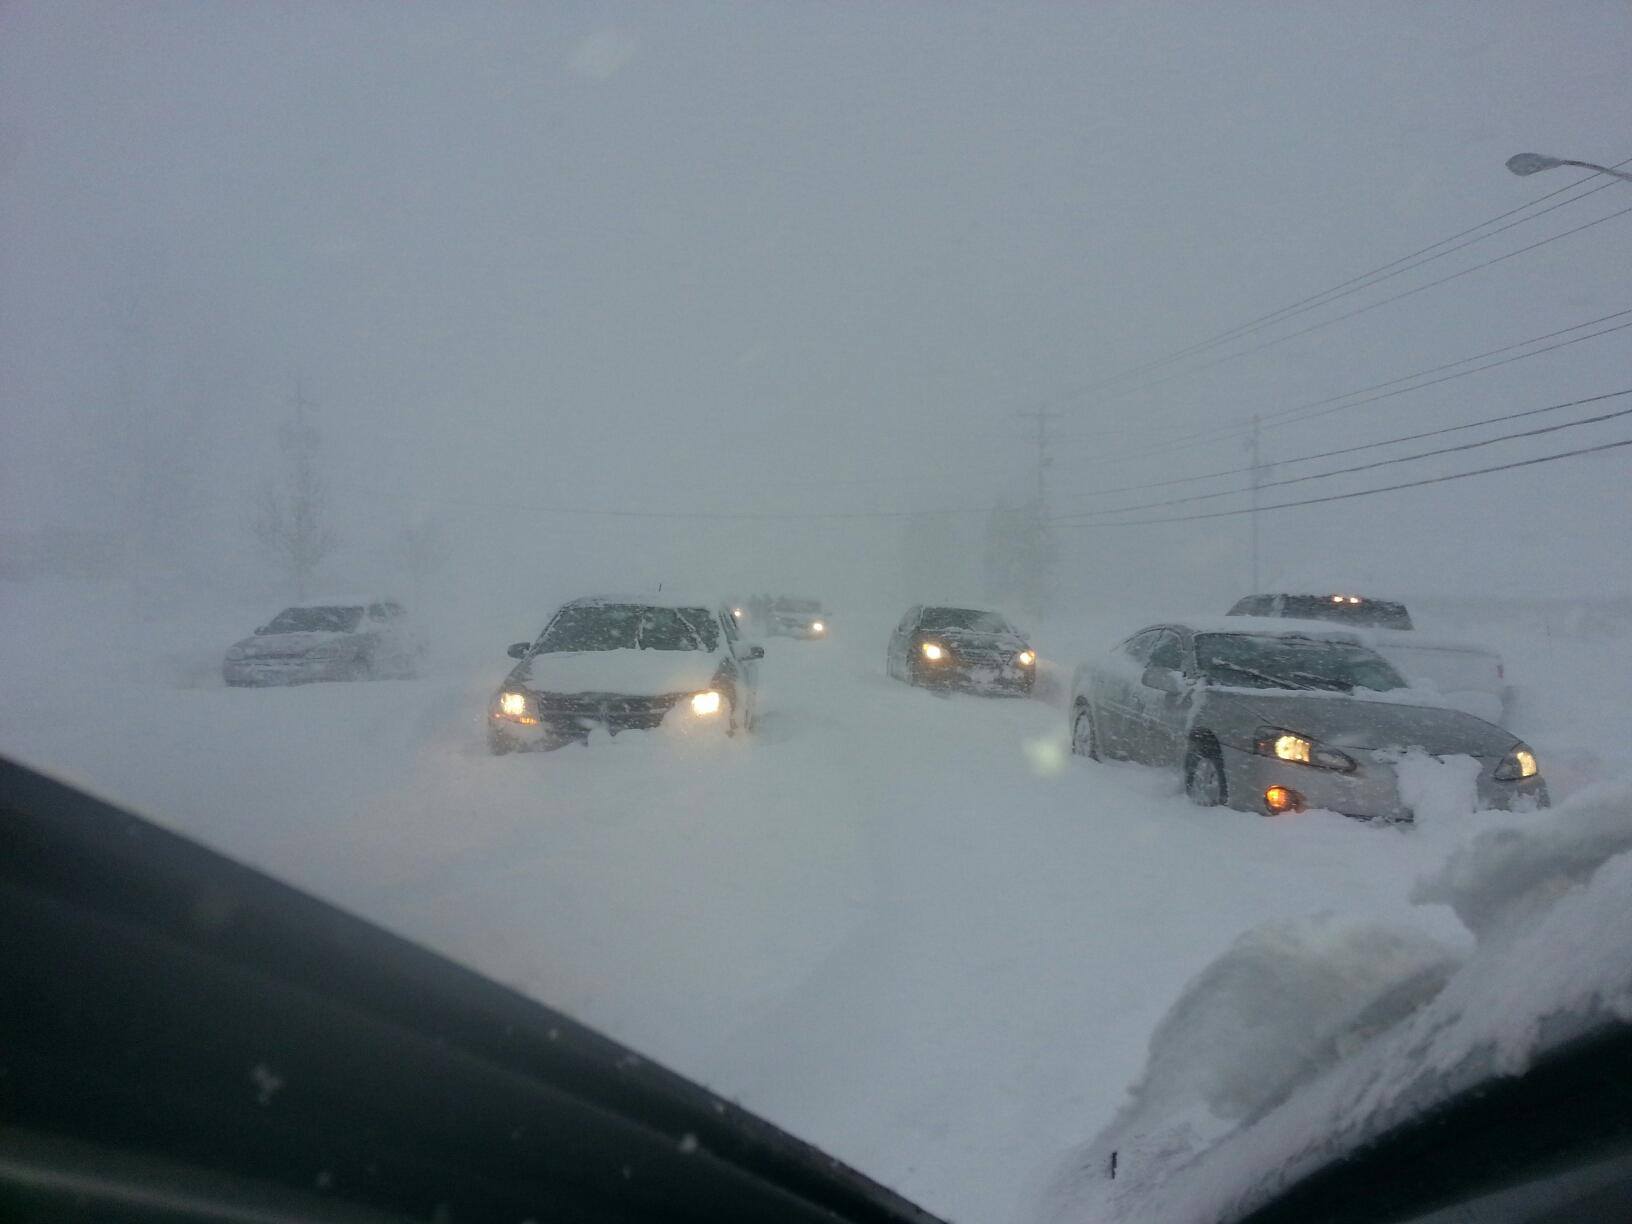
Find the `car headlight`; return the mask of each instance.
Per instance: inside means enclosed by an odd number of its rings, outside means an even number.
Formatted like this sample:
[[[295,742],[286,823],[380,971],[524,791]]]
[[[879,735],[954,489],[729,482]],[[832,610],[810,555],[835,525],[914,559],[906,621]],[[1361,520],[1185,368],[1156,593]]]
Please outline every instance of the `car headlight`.
[[[531,704],[526,693],[506,690],[500,693],[496,703],[494,716],[525,725],[536,725],[540,720],[531,710]]]
[[[940,661],[945,657],[946,651],[940,644],[933,642],[923,642],[920,648],[924,658],[932,662]]]
[[[691,708],[693,713],[700,716],[710,716],[716,714],[720,711],[722,704],[721,694],[713,689],[692,695],[690,700]]]
[[[244,648],[237,646],[232,646],[226,651],[225,658],[229,661],[238,661],[243,659],[247,656],[247,652]]]
[[[825,630],[825,626],[823,622],[819,621],[811,622],[811,631],[817,633],[823,633]]]
[[[1265,727],[1258,730],[1254,749],[1259,754],[1290,762],[1341,773],[1351,773],[1357,769],[1357,762],[1346,753],[1325,746],[1304,736],[1278,728]]]
[[[1035,663],[1036,657],[1035,653],[1031,649],[1027,649],[1020,652],[1016,657],[1017,663],[1022,666],[1030,666]]]
[[[1494,771],[1494,778],[1503,781],[1518,781],[1534,777],[1539,774],[1539,765],[1532,750],[1522,744],[1515,747],[1503,758]]]

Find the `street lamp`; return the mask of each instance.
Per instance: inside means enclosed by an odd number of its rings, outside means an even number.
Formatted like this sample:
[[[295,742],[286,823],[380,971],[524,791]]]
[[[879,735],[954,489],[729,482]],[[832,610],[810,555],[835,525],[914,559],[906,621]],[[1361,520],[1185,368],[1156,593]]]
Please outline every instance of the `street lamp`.
[[[1588,162],[1550,157],[1533,153],[1521,153],[1507,159],[1506,166],[1514,175],[1526,176],[1542,171],[1565,166],[1572,166],[1591,170],[1632,182],[1632,173]]]

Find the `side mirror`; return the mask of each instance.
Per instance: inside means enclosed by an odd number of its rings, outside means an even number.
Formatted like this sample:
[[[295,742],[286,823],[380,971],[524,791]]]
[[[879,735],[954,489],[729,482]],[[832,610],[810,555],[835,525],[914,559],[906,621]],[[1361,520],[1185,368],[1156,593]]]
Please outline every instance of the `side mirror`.
[[[765,658],[765,651],[763,646],[756,643],[742,643],[738,649],[739,655],[747,660],[759,660]]]
[[[1169,694],[1177,694],[1183,691],[1182,677],[1177,671],[1153,665],[1146,668],[1142,676],[1142,685]]]
[[[531,643],[527,642],[518,642],[510,645],[507,649],[507,656],[518,660],[524,658],[531,647]]]

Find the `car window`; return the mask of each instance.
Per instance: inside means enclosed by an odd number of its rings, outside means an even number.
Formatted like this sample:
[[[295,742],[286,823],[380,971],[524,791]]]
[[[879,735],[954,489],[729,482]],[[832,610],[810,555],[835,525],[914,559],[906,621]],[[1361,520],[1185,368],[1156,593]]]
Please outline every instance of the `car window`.
[[[1142,667],[1147,663],[1159,639],[1159,634],[1151,629],[1140,633],[1125,641],[1119,649],[1120,653]]]
[[[289,607],[272,619],[265,631],[270,634],[282,634],[306,632],[352,632],[360,624],[364,611],[363,607],[332,606]]]
[[[941,607],[930,607],[924,609],[920,618],[920,627],[930,631],[961,630],[983,633],[1013,633],[1012,629],[1001,614],[976,609]]]
[[[1148,657],[1148,665],[1174,671],[1181,670],[1183,663],[1183,654],[1181,641],[1177,635],[1169,631],[1164,631],[1157,635],[1153,646]]]
[[[617,650],[712,651],[718,648],[718,631],[714,616],[703,608],[675,608],[620,604],[595,604],[562,608],[541,636],[534,650],[538,653]]]
[[[1197,664],[1201,674],[1211,682],[1234,687],[1351,691],[1357,687],[1380,692],[1407,687],[1400,673],[1375,652],[1354,644],[1288,636],[1241,634],[1197,634],[1196,641]]]

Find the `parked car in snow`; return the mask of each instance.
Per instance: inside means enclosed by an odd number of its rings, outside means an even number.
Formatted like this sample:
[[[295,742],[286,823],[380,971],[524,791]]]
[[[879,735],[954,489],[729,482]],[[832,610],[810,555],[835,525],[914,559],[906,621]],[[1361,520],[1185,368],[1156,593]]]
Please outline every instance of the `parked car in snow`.
[[[1072,687],[1071,738],[1073,753],[1096,758],[1122,758],[1177,770],[1191,799],[1204,807],[1222,804],[1267,815],[1316,807],[1364,818],[1412,819],[1410,788],[1402,789],[1400,768],[1414,753],[1423,758],[1467,757],[1478,766],[1467,775],[1471,802],[1488,809],[1547,804],[1547,791],[1533,751],[1501,728],[1458,709],[1417,704],[1397,669],[1345,630],[1273,620],[1225,618],[1218,621],[1159,624],[1143,629],[1118,645],[1103,661],[1077,668]]]
[[[401,605],[390,599],[361,598],[317,601],[290,606],[228,649],[223,662],[223,678],[229,686],[273,686],[332,680],[359,680],[414,677],[422,650]]]
[[[891,677],[915,685],[986,692],[1030,693],[1035,682],[1036,654],[1025,639],[999,612],[972,608],[915,604],[898,622],[887,645],[886,670]]]
[[[1511,718],[1515,703],[1514,689],[1507,682],[1501,654],[1483,646],[1425,636],[1416,631],[1407,609],[1399,602],[1346,594],[1261,594],[1243,598],[1230,609],[1230,615],[1250,615],[1336,623],[1368,631],[1362,640],[1393,664],[1413,687],[1434,691],[1449,705],[1488,720],[1505,724]]]
[[[548,749],[588,740],[591,730],[603,728],[613,735],[626,730],[651,730],[672,719],[687,727],[714,726],[729,734],[753,728],[757,706],[758,661],[764,657],[763,648],[741,637],[731,606],[696,602],[666,602],[637,597],[588,597],[566,603],[553,615],[536,641],[514,643],[507,653],[519,660],[494,695],[488,717],[489,745],[496,755],[520,749]]]

